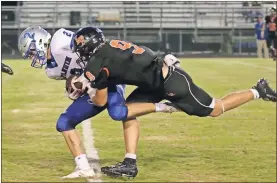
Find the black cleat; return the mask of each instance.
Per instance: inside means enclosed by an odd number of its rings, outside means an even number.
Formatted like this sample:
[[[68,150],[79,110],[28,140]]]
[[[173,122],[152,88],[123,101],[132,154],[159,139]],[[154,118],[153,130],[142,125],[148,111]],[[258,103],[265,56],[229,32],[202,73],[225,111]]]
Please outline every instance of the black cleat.
[[[111,177],[115,178],[124,176],[125,177],[132,178],[136,177],[136,176],[138,172],[137,166],[136,164],[136,160],[128,158],[125,158],[123,162],[120,162],[114,165],[110,166],[102,167],[101,170],[103,173]]]
[[[269,83],[266,79],[262,78],[263,79],[259,79],[255,87],[254,85],[252,88],[257,90],[259,94],[260,98],[261,98],[266,101],[270,101],[275,102],[277,101],[277,95],[276,91],[272,89],[269,85]]]
[[[3,63],[1,63],[1,71],[6,73],[10,75],[13,75],[13,71],[12,68],[7,65],[6,65]]]

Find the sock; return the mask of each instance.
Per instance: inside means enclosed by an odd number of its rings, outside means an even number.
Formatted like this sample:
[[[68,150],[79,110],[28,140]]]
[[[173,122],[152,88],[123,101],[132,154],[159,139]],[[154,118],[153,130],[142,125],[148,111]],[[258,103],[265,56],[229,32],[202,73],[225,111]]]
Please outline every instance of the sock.
[[[160,103],[155,103],[156,112],[164,112],[166,109],[166,104]]]
[[[123,162],[125,164],[136,164],[136,154],[130,153],[126,153],[125,158]]]
[[[260,96],[257,90],[255,89],[250,89],[250,90],[253,94],[254,95],[254,99],[259,99],[260,97]]]
[[[136,154],[130,153],[126,153],[125,158],[136,159]]]
[[[82,170],[86,170],[91,168],[89,164],[87,159],[86,154],[82,154],[80,155],[76,157],[75,156],[75,161],[77,165],[77,167],[81,169]]]

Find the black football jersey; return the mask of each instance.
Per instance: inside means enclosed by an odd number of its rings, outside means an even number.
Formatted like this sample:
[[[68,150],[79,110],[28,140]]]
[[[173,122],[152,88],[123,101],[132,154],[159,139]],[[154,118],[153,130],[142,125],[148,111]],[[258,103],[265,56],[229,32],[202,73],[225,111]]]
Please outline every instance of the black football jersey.
[[[146,47],[142,46],[138,46],[131,43],[119,40],[112,40],[104,44],[89,60],[84,71],[85,75],[89,80],[94,82],[94,87],[99,89],[103,88],[103,84],[98,85],[98,81],[101,81],[101,73],[104,69],[108,74],[108,81],[107,85],[114,84],[124,84],[133,85],[145,88],[150,90],[158,88],[163,83],[162,74],[161,70],[162,70],[163,63],[152,50]]]

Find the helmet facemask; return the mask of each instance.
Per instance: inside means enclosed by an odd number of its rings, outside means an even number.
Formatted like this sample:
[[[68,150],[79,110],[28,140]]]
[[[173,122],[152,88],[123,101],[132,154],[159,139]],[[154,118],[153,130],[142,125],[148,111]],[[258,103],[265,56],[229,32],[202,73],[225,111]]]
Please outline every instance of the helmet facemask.
[[[31,42],[27,51],[23,56],[24,60],[25,59],[31,58],[32,59],[31,66],[37,68],[41,68],[46,64],[47,60],[47,49],[48,45],[44,45],[45,48],[43,50],[39,49],[36,48],[36,40],[31,41]]]
[[[89,40],[90,39],[86,40],[81,39],[81,42],[77,43],[76,39],[78,39],[77,35],[74,39],[74,44],[73,51],[76,52],[79,57],[82,61],[87,61],[90,57],[90,50],[88,46],[87,47],[87,42],[88,44]]]
[[[49,44],[50,44],[51,36],[48,32],[39,26],[31,26],[24,30],[19,37],[18,44],[18,48],[24,59],[32,59],[31,66],[37,68],[42,68],[47,62],[47,55]]]

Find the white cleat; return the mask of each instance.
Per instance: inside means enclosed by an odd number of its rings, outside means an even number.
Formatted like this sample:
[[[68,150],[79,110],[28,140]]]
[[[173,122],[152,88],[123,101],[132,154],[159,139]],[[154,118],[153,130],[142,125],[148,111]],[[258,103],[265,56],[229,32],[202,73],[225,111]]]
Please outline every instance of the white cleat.
[[[167,66],[171,66],[180,67],[180,60],[173,55],[171,54],[167,54],[164,58],[164,62],[165,62]]]
[[[166,105],[165,111],[166,113],[181,112],[181,110],[174,106],[175,105],[169,102],[165,102],[164,104]]]
[[[62,179],[67,179],[82,178],[93,178],[95,177],[95,173],[93,169],[92,168],[87,170],[74,169],[76,170],[68,175],[62,177]]]

